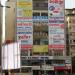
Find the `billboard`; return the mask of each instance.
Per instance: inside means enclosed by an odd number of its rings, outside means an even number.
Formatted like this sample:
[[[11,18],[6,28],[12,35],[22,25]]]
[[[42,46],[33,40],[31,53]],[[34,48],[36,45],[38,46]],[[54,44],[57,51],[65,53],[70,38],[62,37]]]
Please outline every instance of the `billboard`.
[[[47,21],[48,23],[48,16],[33,16],[33,22],[37,21],[35,22],[40,21],[38,22]]]
[[[33,52],[48,52],[48,45],[33,45]]]
[[[60,49],[64,50],[65,46],[65,42],[64,29],[64,1],[62,0],[48,0],[48,23],[49,31],[48,29],[49,33],[49,49]]]
[[[63,17],[64,15],[63,6],[63,2],[62,4],[56,3],[49,3],[48,6],[49,17]]]
[[[16,33],[17,35],[17,40],[21,40],[21,49],[29,49],[27,48],[31,49],[32,48],[33,40],[33,29],[32,16],[32,0],[17,0],[17,25],[16,23],[17,29],[16,27],[17,31]]]

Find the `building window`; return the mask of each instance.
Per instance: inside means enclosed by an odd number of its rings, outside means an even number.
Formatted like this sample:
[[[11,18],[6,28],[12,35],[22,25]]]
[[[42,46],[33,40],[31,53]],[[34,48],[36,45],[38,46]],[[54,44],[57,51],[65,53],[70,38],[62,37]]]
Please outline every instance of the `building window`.
[[[39,7],[40,5],[41,4],[37,3],[36,2],[35,7]]]
[[[48,16],[48,13],[41,13],[41,16]]]
[[[36,1],[38,0],[33,0],[33,9],[36,10],[48,10],[48,4],[47,0],[40,0]]]
[[[24,68],[24,66],[21,70],[22,74],[23,72],[26,73],[30,73],[31,72],[31,68]]]
[[[34,15],[32,16],[40,16],[40,13],[36,12],[32,14]]]
[[[62,60],[56,60],[52,62],[54,62],[54,64],[62,64],[66,63]]]
[[[49,56],[52,56],[53,55],[52,50],[49,50]]]
[[[75,23],[75,19],[71,19],[71,23]]]
[[[54,56],[63,56],[63,51],[61,50],[59,51],[54,51]]]
[[[73,24],[72,29],[73,30],[75,31],[75,26]]]
[[[34,45],[40,45],[40,39],[35,39],[33,42]]]
[[[71,49],[74,50],[75,50],[75,46],[71,46]]]
[[[68,22],[71,23],[71,20]]]
[[[70,43],[72,43],[72,40],[70,40]]]
[[[72,41],[75,43],[75,40]]]
[[[75,36],[75,33],[72,33],[72,36]]]
[[[44,7],[48,7],[48,3],[44,3]]]
[[[49,65],[53,64],[52,63],[52,61],[50,60],[46,60],[46,64]]]

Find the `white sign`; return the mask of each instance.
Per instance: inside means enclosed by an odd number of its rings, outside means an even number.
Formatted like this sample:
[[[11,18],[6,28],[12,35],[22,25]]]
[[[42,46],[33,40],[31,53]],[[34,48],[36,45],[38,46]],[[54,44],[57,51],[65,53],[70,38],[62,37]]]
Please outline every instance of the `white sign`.
[[[21,40],[21,49],[31,48],[31,47],[33,44],[33,29],[32,16],[32,0],[17,0],[17,17],[16,15],[17,25],[16,24],[17,28],[16,26],[17,31],[16,33],[17,37],[17,40]],[[32,45],[29,47],[27,47],[28,45]],[[24,47],[23,48],[23,46],[24,46]]]
[[[44,65],[42,67],[43,70],[54,70],[54,66]]]
[[[49,16],[56,17],[63,17],[64,15],[63,7],[64,9],[63,5],[64,6],[62,2],[62,4],[54,3],[49,3],[48,6]]]
[[[61,0],[48,0],[48,16],[49,20],[48,18],[48,23],[49,31],[48,29],[49,33],[49,48],[52,49],[57,49],[55,48],[59,49],[63,49],[64,51],[65,45],[65,41],[64,28],[64,0],[60,1]]]
[[[71,60],[67,60],[69,59],[65,60],[66,65],[67,64],[71,64]]]
[[[32,70],[40,70],[40,66],[32,66]]]
[[[5,70],[16,69],[20,68],[20,42],[14,42],[16,43],[7,44],[2,46],[2,69]]]

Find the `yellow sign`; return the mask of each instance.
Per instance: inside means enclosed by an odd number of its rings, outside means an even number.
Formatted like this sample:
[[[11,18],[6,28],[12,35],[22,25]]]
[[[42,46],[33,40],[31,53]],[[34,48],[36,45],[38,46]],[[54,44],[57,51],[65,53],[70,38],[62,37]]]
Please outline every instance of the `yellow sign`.
[[[32,10],[23,10],[23,16],[28,17],[32,17]]]
[[[33,52],[48,52],[48,45],[33,45]]]
[[[32,0],[17,0],[17,2],[32,2]]]
[[[17,2],[17,6],[23,7],[26,6],[32,6],[32,3],[30,2],[27,3],[23,2]]]
[[[32,19],[32,0],[27,0],[23,1],[23,0],[22,1],[18,0],[17,5],[18,8],[22,10],[22,14],[24,18],[25,17],[28,18],[26,17],[30,18],[31,17]]]

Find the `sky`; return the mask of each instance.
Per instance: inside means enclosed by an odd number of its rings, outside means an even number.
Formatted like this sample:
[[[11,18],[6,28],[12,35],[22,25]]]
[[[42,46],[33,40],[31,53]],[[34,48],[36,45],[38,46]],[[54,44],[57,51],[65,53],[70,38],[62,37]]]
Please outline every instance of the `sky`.
[[[65,0],[65,8],[70,8],[68,9],[72,8],[75,8],[75,0]]]

